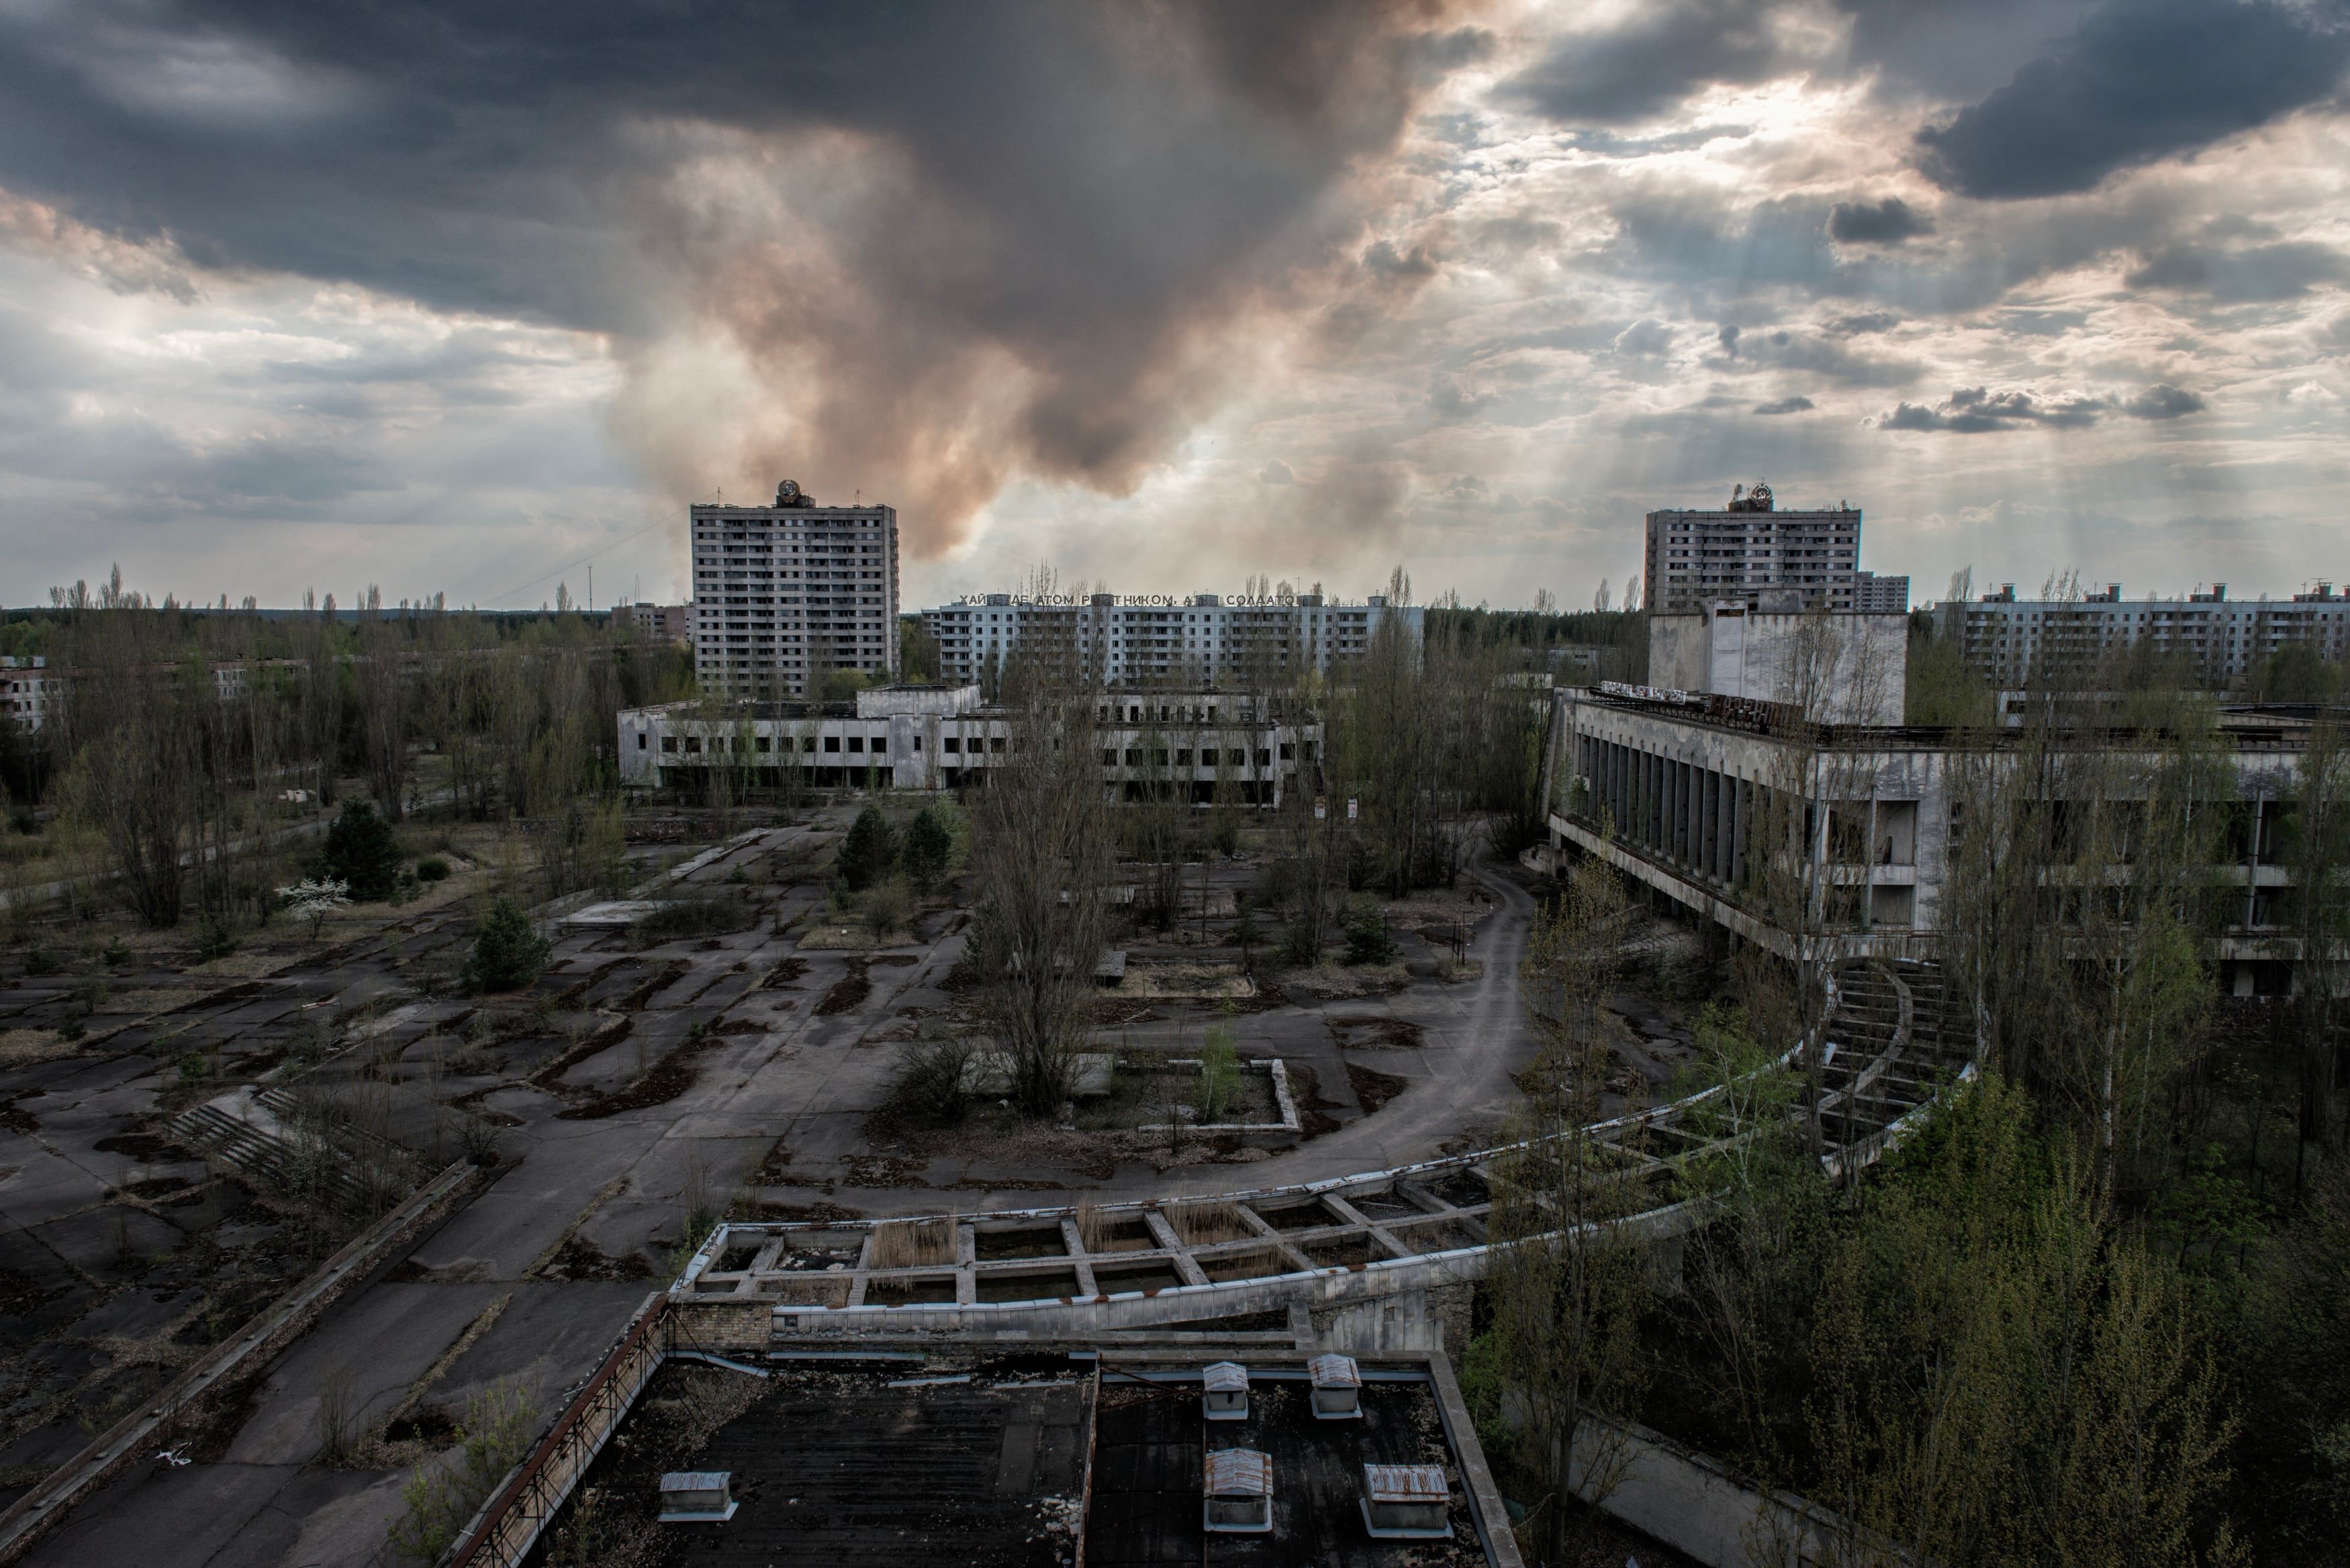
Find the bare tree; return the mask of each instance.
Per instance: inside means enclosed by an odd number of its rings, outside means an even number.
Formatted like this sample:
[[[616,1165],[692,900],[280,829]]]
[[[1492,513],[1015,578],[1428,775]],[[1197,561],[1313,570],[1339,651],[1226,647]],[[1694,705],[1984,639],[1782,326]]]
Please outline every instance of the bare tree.
[[[407,783],[411,701],[399,625],[374,618],[366,623],[367,636],[352,665],[358,713],[369,780],[384,817],[395,823],[402,820]]]
[[[983,980],[985,1016],[1011,1065],[1014,1097],[1024,1113],[1040,1117],[1055,1113],[1073,1089],[1074,1059],[1088,1031],[1087,1007],[1107,929],[1110,833],[1095,743],[1093,695],[1048,683],[1030,666],[1013,685],[1009,765],[993,770],[974,805],[974,883],[983,893],[968,938],[975,968]]]

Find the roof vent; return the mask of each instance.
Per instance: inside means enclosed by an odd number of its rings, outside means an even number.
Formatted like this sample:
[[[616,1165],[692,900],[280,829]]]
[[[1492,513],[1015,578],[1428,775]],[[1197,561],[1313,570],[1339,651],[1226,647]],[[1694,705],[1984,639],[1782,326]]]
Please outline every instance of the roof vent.
[[[1207,1366],[1203,1373],[1203,1416],[1208,1420],[1245,1420],[1248,1416],[1249,1375],[1245,1366],[1231,1362],[1219,1362]]]
[[[1312,1414],[1318,1419],[1348,1419],[1360,1417],[1361,1377],[1355,1359],[1337,1354],[1325,1354],[1308,1363],[1312,1384]]]
[[[1247,1449],[1224,1449],[1205,1455],[1202,1521],[1205,1532],[1264,1533],[1272,1531],[1271,1508],[1272,1484],[1270,1458],[1263,1452]]]
[[[718,1522],[732,1519],[740,1505],[730,1495],[731,1472],[669,1472],[660,1478],[661,1522]]]
[[[1447,1515],[1450,1499],[1449,1484],[1440,1466],[1364,1464],[1361,1504],[1368,1533],[1378,1539],[1448,1539],[1452,1532]]]

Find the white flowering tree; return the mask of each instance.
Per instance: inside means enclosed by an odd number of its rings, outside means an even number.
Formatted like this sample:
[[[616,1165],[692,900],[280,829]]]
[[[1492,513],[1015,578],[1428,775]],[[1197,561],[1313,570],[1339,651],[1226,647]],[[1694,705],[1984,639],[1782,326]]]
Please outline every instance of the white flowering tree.
[[[276,889],[284,907],[298,919],[307,919],[312,926],[312,940],[317,941],[325,919],[336,910],[350,906],[348,882],[338,879],[305,879],[296,884]]]

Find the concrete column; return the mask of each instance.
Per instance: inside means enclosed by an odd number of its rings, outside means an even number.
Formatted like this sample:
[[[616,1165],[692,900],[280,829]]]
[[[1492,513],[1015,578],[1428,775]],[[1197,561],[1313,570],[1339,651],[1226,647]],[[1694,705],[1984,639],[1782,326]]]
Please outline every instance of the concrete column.
[[[1689,836],[1690,769],[1688,764],[1676,761],[1669,763],[1672,782],[1672,824],[1669,854],[1672,859],[1685,864],[1690,857]]]
[[[1652,753],[1643,753],[1648,781],[1647,799],[1643,815],[1647,828],[1645,843],[1652,852],[1661,846],[1665,829],[1663,757]]]
[[[1745,877],[1752,804],[1752,784],[1742,778],[1734,782],[1733,790],[1730,880],[1735,885]]]

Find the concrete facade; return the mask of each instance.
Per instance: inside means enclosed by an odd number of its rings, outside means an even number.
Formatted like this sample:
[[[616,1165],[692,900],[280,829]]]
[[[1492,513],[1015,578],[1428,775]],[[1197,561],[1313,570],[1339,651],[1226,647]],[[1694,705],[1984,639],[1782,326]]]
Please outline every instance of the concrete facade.
[[[59,675],[47,671],[45,657],[0,656],[0,711],[19,727],[32,732],[41,729],[47,716]]]
[[[1207,684],[1243,682],[1253,675],[1328,669],[1366,653],[1379,625],[1393,620],[1417,643],[1424,628],[1424,607],[1390,605],[1382,594],[1351,605],[1316,594],[1272,596],[1268,600],[1201,594],[1186,596],[1099,594],[1087,596],[1083,602],[1039,602],[1025,596],[994,593],[922,611],[923,623],[939,644],[942,676],[975,681],[1010,657],[1024,639],[1051,638],[1099,682],[1113,685],[1147,680]]]
[[[1856,594],[1855,608],[1862,614],[1894,614],[1906,616],[1909,608],[1910,578],[1906,575],[1887,576],[1863,570],[1856,573]]]
[[[852,670],[888,679],[898,672],[899,560],[896,514],[887,504],[821,507],[789,480],[780,483],[774,505],[755,506],[697,504],[690,508],[693,573],[692,637],[697,674],[703,689],[739,696],[804,697],[835,670]]]
[[[1757,483],[1753,499],[1736,497],[1721,510],[1667,509],[1648,513],[1645,566],[1648,608],[1680,613],[1711,600],[1739,598],[1752,607],[1764,588],[1797,589],[1804,601],[1844,612],[1859,608],[1857,570],[1862,514],[1840,503],[1835,508],[1777,510],[1767,486]]]
[[[1544,793],[1553,844],[1599,856],[1689,909],[1752,940],[1783,950],[1790,937],[1764,917],[1758,886],[1774,848],[1803,871],[1818,926],[1834,950],[1854,956],[1929,954],[1950,876],[1957,768],[2000,756],[1990,742],[1938,729],[1850,725],[1829,728],[1783,722],[1711,698],[1646,689],[1566,689],[1555,693]],[[2241,880],[2245,903],[2220,950],[2225,982],[2245,992],[2275,947],[2269,928],[2291,876],[2280,858],[2278,827],[2293,790],[2293,765],[2309,731],[2307,719],[2244,709],[2222,716],[2245,826],[2241,863],[2216,868]],[[1782,846],[1764,842],[1764,824],[1788,821],[1796,805],[1807,827]]]
[[[932,790],[981,783],[1012,762],[1019,727],[1016,714],[981,702],[977,685],[941,685],[868,688],[852,702],[687,702],[624,711],[618,717],[622,783],[636,789],[688,785],[714,766],[738,769],[753,787],[782,785],[790,768],[798,783],[817,786]],[[1222,691],[1111,691],[1085,700],[1094,724],[1084,743],[1098,750],[1103,784],[1114,802],[1170,794],[1203,805],[1220,799],[1275,807],[1318,765],[1323,730],[1318,715]]]
[[[2112,649],[2147,640],[2159,651],[2189,658],[2206,682],[2216,686],[2238,680],[2288,643],[2305,642],[2327,660],[2350,657],[2350,596],[2337,594],[2330,583],[2321,583],[2314,591],[2293,596],[2290,602],[2230,602],[2225,583],[2178,598],[2123,598],[2117,583],[2076,599],[2018,599],[2012,583],[1976,600],[1948,600],[1937,609],[1944,635],[1960,638],[1966,659],[1978,674],[1997,687],[2021,686],[2037,669],[2078,667]]]
[[[1906,686],[1907,618],[1904,614],[1802,613],[1799,607],[1783,605],[1783,589],[1762,593],[1762,609],[1735,600],[1711,601],[1688,613],[1650,613],[1649,686],[1788,705],[1814,723],[1893,725],[1902,722]]]

